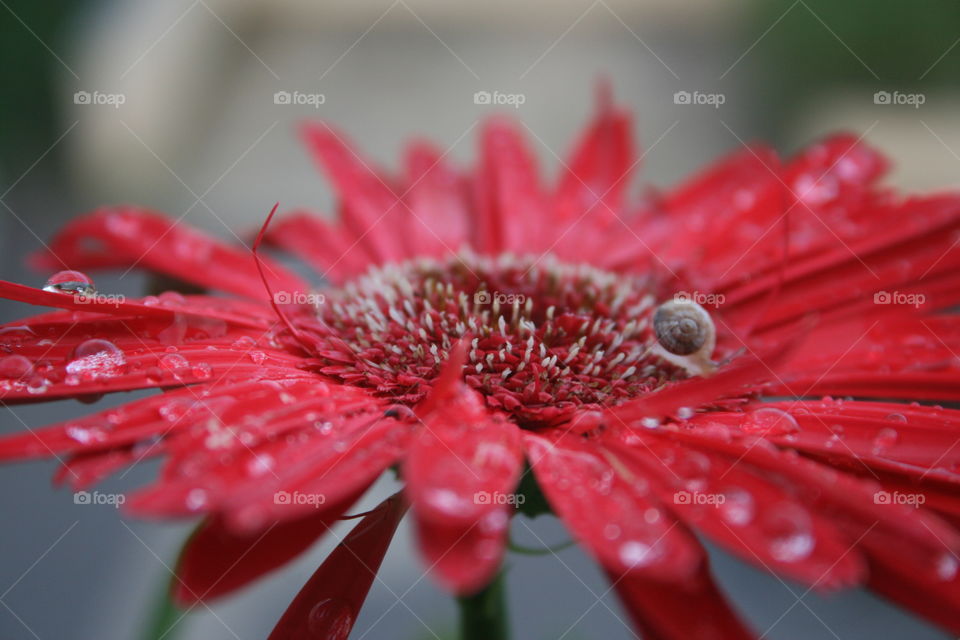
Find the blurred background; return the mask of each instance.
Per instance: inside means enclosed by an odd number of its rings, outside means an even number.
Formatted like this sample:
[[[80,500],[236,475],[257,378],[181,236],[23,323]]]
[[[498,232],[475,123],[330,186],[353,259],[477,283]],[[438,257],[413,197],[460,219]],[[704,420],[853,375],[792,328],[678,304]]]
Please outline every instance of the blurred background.
[[[552,175],[590,113],[598,78],[609,78],[619,103],[631,108],[644,155],[644,181],[666,186],[747,141],[764,138],[786,154],[829,130],[849,129],[885,150],[895,162],[890,182],[905,189],[960,188],[960,4],[952,0],[846,0],[545,0],[466,3],[437,0],[347,0],[318,3],[301,0],[45,0],[0,0],[3,99],[0,103],[0,263],[3,279],[42,284],[46,276],[26,269],[23,262],[68,218],[102,204],[129,202],[156,208],[231,240],[260,224],[272,203],[331,211],[332,195],[295,138],[297,122],[321,117],[345,133],[379,165],[393,169],[407,139],[429,136],[463,166],[471,166],[479,119],[499,109],[522,119],[547,177]],[[190,524],[126,521],[109,505],[74,505],[70,492],[48,488],[53,462],[0,466],[0,639],[139,638]],[[714,561],[720,580],[748,619],[768,638],[945,638],[939,631],[861,591],[823,596],[768,576],[716,552]],[[629,638],[624,616],[601,574],[577,548],[553,556],[510,556],[507,576],[516,638]],[[352,637],[397,640],[453,637],[455,606],[423,573],[406,528],[402,526]],[[178,638],[264,639],[298,589],[334,544],[330,538],[281,572],[210,609],[195,610],[178,625]],[[74,402],[0,410],[0,431],[7,433],[94,410]],[[557,520],[516,518],[514,539],[535,547],[568,539]],[[99,290],[139,296],[146,284],[142,275],[98,277]],[[120,492],[148,481],[155,469],[144,463],[102,489]],[[9,303],[0,308],[3,323],[33,312]],[[484,104],[483,93],[510,97],[507,104]],[[372,494],[381,497],[394,488],[385,478]],[[133,394],[100,402],[103,406],[130,399]]]

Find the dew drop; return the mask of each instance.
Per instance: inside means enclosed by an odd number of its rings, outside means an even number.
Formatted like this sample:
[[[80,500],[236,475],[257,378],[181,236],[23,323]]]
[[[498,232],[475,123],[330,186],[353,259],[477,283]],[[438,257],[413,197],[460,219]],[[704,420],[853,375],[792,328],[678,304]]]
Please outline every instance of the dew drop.
[[[955,555],[949,552],[943,554],[938,558],[936,566],[937,576],[944,581],[951,581],[956,577],[960,563]]]
[[[796,419],[791,415],[779,409],[771,407],[765,407],[751,411],[741,425],[744,432],[765,435],[778,436],[796,433],[800,430]]]
[[[878,432],[874,438],[872,444],[872,452],[875,454],[881,454],[897,443],[899,436],[898,432],[894,429],[889,427],[885,427]]]
[[[30,360],[23,356],[19,355],[11,355],[0,358],[0,378],[15,379],[19,379],[24,377],[32,371],[33,365]]]
[[[208,497],[206,491],[202,489],[193,489],[187,494],[186,501],[186,506],[191,511],[200,509],[206,505]]]
[[[654,559],[655,555],[652,547],[645,543],[638,541],[630,541],[621,545],[619,549],[619,557],[622,563],[628,567],[635,567],[647,565]]]
[[[753,520],[755,511],[755,504],[752,496],[744,489],[737,487],[723,492],[724,501],[718,507],[722,518],[729,523],[736,526],[744,526],[748,524]]]
[[[761,527],[770,540],[770,552],[773,557],[782,562],[797,562],[809,556],[814,547],[814,539],[812,535],[810,516],[797,505],[784,504],[765,515],[761,523]]]
[[[159,364],[162,369],[176,374],[181,373],[189,367],[189,363],[182,355],[175,353],[168,353],[159,358]]]
[[[618,538],[621,534],[621,530],[619,526],[614,524],[607,524],[603,530],[603,534],[606,539],[610,540],[614,540]]]
[[[94,295],[96,291],[93,281],[90,277],[83,273],[78,271],[67,270],[58,272],[50,277],[43,288],[44,291],[59,293],[76,294],[88,296]]]
[[[345,602],[338,599],[329,598],[320,601],[310,609],[307,619],[307,630],[316,637],[328,638],[330,640],[346,640],[354,624],[354,617],[351,609]]]
[[[99,375],[108,375],[116,373],[125,363],[124,353],[116,345],[109,341],[101,339],[90,339],[79,344],[74,350],[72,356],[72,361],[67,364],[66,371],[71,374],[87,377],[95,377]]]
[[[889,422],[898,423],[904,424],[907,423],[907,419],[905,415],[901,413],[892,413],[886,416],[885,420]]]

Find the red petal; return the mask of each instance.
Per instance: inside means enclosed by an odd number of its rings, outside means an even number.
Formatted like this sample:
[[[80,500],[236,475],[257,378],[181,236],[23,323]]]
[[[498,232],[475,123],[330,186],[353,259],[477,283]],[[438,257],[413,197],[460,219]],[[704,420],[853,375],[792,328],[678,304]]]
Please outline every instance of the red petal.
[[[635,625],[647,640],[746,640],[758,637],[739,620],[737,613],[730,606],[714,583],[705,560],[695,574],[679,584],[656,582],[636,573],[608,574]]]
[[[399,497],[393,497],[384,502],[373,512],[362,520],[330,555],[308,581],[285,612],[271,634],[268,640],[313,640],[321,637],[330,640],[346,640],[354,624],[405,509]]]
[[[534,473],[550,504],[578,540],[587,547],[608,570],[617,574],[629,571],[659,580],[683,582],[695,571],[701,559],[697,544],[651,496],[642,483],[609,460],[601,457],[602,450],[578,437],[569,435],[550,439],[525,431],[524,444]]]
[[[417,256],[422,255],[443,259],[460,250],[469,239],[469,222],[471,214],[468,208],[464,184],[460,176],[446,164],[440,151],[425,143],[418,143],[410,146],[407,152],[406,163],[407,169],[406,180],[408,184],[406,200],[408,207],[407,223],[413,230],[404,236],[411,255]]]
[[[637,165],[631,131],[631,118],[626,111],[615,109],[606,89],[601,89],[598,113],[578,144],[566,166],[556,192],[556,213],[560,227],[557,232],[559,239],[555,252],[570,259],[594,257],[588,249],[591,245],[601,253],[609,251],[609,246],[602,244],[600,234],[613,228],[623,236],[622,224],[617,217],[622,214],[624,192],[630,184],[630,175]],[[630,244],[638,244],[635,237]]]
[[[605,438],[605,444],[614,450],[620,462],[634,473],[650,482],[658,498],[675,512],[676,516],[744,559],[765,569],[776,571],[815,587],[832,589],[859,584],[865,576],[865,565],[858,551],[851,549],[852,540],[818,512],[807,507],[800,496],[779,478],[735,459],[636,432]]]
[[[178,561],[173,595],[180,605],[189,606],[201,601],[208,602],[233,592],[260,577],[282,566],[308,548],[330,528],[355,499],[356,495],[346,502],[328,506],[314,514],[297,520],[275,523],[264,531],[242,535],[232,531],[220,518],[208,518],[189,539]]]
[[[545,250],[550,244],[543,244],[545,239],[543,225],[548,219],[545,197],[540,185],[535,156],[531,152],[517,126],[507,119],[491,119],[485,124],[481,140],[482,156],[475,186],[477,213],[474,220],[476,226],[472,239],[475,247],[482,252],[493,254],[509,251],[519,254],[532,251],[542,244]]]
[[[483,587],[496,572],[501,560],[511,513],[514,509],[511,498],[519,478],[523,460],[519,429],[504,418],[490,413],[481,396],[454,377],[443,374],[424,405],[436,407],[423,416],[422,426],[409,451],[404,468],[407,494],[417,521],[420,545],[429,566],[434,567],[441,581],[455,593],[468,593]],[[452,358],[454,368],[462,371],[462,358]]]
[[[74,269],[113,268],[137,265],[213,290],[226,291],[251,298],[265,299],[267,295],[260,281],[251,252],[227,245],[183,223],[152,211],[134,207],[103,208],[72,221],[50,242],[50,252],[35,257],[38,267],[49,269],[59,268],[64,262]],[[267,263],[267,270],[275,290],[293,292],[306,291],[310,288],[302,279],[273,263]]]
[[[288,215],[274,223],[267,231],[266,237],[268,241],[302,258],[317,270],[321,276],[337,282],[341,282],[365,271],[374,259],[353,233],[343,227],[311,214],[301,212]]]
[[[315,158],[326,171],[343,203],[343,223],[353,234],[356,240],[365,246],[368,252],[381,262],[399,261],[406,257],[400,238],[404,230],[401,223],[403,216],[403,206],[399,198],[371,166],[356,154],[343,136],[324,123],[307,123],[303,128],[303,136]]]

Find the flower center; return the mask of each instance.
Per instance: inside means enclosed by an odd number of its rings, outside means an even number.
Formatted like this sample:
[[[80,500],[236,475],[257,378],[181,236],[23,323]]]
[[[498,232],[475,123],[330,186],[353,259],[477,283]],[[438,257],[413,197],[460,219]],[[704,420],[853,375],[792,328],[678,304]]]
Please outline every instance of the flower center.
[[[464,374],[466,383],[482,394],[490,407],[510,413],[521,426],[534,428],[570,419],[576,411],[613,405],[644,394],[689,374],[661,348],[661,325],[654,325],[655,299],[650,280],[610,273],[587,266],[562,263],[551,257],[481,257],[466,252],[446,262],[419,260],[374,269],[338,289],[326,292],[324,303],[317,306],[322,372],[349,384],[366,387],[409,406],[423,398],[450,351],[460,338],[470,340]]]

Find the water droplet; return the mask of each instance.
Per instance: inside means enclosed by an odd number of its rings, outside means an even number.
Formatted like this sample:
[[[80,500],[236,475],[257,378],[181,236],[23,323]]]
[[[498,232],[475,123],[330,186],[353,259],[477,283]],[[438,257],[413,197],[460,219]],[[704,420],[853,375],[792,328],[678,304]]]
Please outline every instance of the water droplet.
[[[186,300],[182,294],[174,291],[166,291],[159,294],[157,298],[160,304],[166,306],[181,306],[186,304]]]
[[[93,281],[90,277],[83,273],[78,271],[67,270],[58,272],[49,278],[43,288],[44,291],[60,293],[75,294],[90,296],[94,295],[96,291]]]
[[[881,454],[897,443],[899,436],[898,432],[894,428],[886,427],[879,431],[873,439],[872,448],[872,452],[875,454]]]
[[[354,624],[354,616],[348,604],[338,599],[329,598],[320,601],[310,609],[307,619],[307,630],[316,637],[327,638],[331,640],[346,640]]]
[[[11,355],[0,358],[0,378],[14,379],[18,379],[22,378],[31,372],[33,368],[33,364],[26,357],[19,355]]]
[[[736,486],[723,492],[724,501],[718,506],[721,515],[728,523],[738,526],[744,526],[748,524],[753,520],[755,511],[755,504],[752,496],[745,490]]]
[[[182,355],[175,353],[168,353],[159,358],[159,364],[162,369],[177,374],[184,372],[189,366],[189,362]]]
[[[614,524],[607,524],[603,530],[603,534],[606,539],[610,540],[614,540],[618,538],[621,534],[621,530],[619,526]]]
[[[188,492],[186,499],[186,506],[191,511],[200,509],[206,505],[208,497],[206,491],[202,489],[193,489]]]
[[[890,422],[906,424],[907,420],[906,416],[901,413],[892,413],[887,415],[885,419]]]
[[[270,471],[274,466],[275,462],[273,457],[267,454],[258,454],[248,463],[247,467],[249,474],[256,476],[262,475]]]
[[[72,356],[72,361],[67,364],[66,369],[68,373],[87,378],[94,378],[100,375],[109,375],[117,373],[126,363],[123,351],[110,341],[99,339],[90,339],[79,344],[74,350]]]
[[[809,556],[814,547],[814,539],[811,532],[811,525],[810,516],[799,506],[791,504],[785,504],[773,509],[762,518],[761,527],[770,540],[770,552],[773,557],[782,562],[797,562]]]
[[[950,552],[946,552],[939,557],[937,561],[936,568],[937,575],[941,580],[950,581],[956,577],[960,563],[955,555]]]
[[[676,412],[676,417],[681,420],[688,420],[694,416],[695,412],[693,408],[689,407],[680,407]]]
[[[619,557],[622,563],[627,567],[632,567],[643,566],[650,563],[655,557],[654,549],[648,544],[638,541],[630,541],[621,545],[619,549]]]
[[[765,407],[749,412],[741,425],[744,432],[764,435],[777,436],[795,433],[800,430],[797,421],[792,415],[774,407]]]
[[[199,363],[192,366],[191,372],[193,376],[199,379],[207,379],[211,377],[212,373],[212,368],[209,364],[205,363]]]
[[[256,346],[256,342],[251,336],[244,335],[234,341],[232,345],[234,348],[246,350],[254,348]]]
[[[254,363],[258,365],[262,364],[265,360],[267,356],[263,351],[251,351],[247,354]]]

